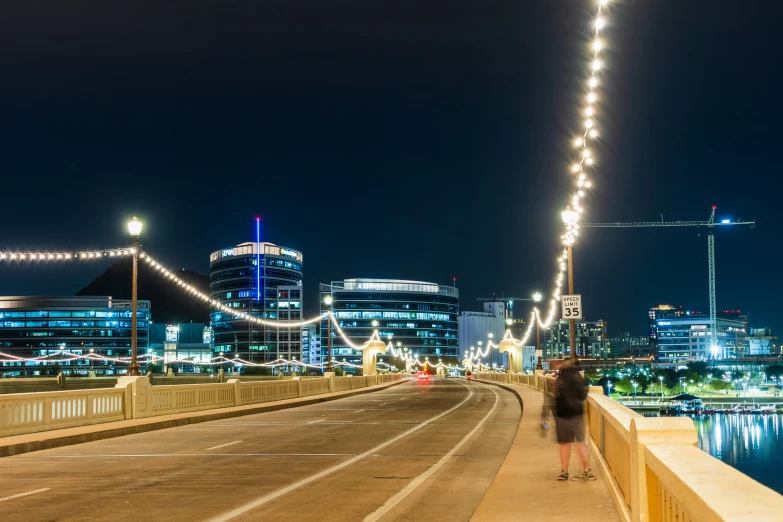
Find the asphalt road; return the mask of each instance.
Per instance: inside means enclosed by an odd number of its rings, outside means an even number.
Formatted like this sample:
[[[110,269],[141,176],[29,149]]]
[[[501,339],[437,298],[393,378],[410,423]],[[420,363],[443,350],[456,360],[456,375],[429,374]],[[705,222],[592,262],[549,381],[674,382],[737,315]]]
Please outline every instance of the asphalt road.
[[[435,379],[427,383],[410,382],[381,391],[315,405],[157,431],[20,455],[0,459],[0,521],[160,520],[373,521],[469,521],[508,451],[520,420],[520,407],[514,395],[500,388],[454,379]]]

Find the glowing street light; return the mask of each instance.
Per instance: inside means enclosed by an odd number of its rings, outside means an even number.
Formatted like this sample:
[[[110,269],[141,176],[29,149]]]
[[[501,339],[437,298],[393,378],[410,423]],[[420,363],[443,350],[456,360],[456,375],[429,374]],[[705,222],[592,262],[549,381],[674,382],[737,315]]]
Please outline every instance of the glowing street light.
[[[573,260],[572,248],[574,241],[574,227],[578,218],[578,213],[569,206],[561,214],[563,222],[569,228],[566,235],[567,263],[568,287],[569,295],[574,295]],[[578,366],[578,360],[576,354],[576,324],[575,319],[570,319],[570,357],[574,366]]]
[[[327,340],[328,344],[327,353],[327,363],[326,372],[333,372],[333,367],[332,363],[333,359],[332,354],[331,322],[332,316],[331,318],[332,306],[333,300],[331,295],[326,295],[323,301],[325,305],[329,307],[329,311],[330,313],[327,317]]]
[[[138,260],[139,239],[142,229],[142,223],[135,216],[127,223],[128,231],[132,238],[133,243],[132,248],[132,302],[131,307],[132,319],[131,356],[128,373],[131,376],[140,376],[140,368],[137,357],[137,309],[138,305],[137,298]]]

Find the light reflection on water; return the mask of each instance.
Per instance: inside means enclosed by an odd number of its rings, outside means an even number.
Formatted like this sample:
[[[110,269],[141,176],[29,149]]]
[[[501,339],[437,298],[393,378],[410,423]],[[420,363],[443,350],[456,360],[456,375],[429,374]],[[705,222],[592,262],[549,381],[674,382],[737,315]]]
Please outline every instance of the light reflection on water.
[[[781,426],[783,422],[783,415],[774,414],[762,415],[758,414],[734,415],[693,416],[697,431],[700,448],[710,454],[778,492],[783,494],[783,475],[780,471],[783,466],[783,440],[781,436]]]

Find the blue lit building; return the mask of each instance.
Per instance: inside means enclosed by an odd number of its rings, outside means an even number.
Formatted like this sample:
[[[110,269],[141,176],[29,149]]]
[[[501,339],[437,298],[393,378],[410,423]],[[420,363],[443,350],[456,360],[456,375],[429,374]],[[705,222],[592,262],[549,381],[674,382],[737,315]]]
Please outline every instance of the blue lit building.
[[[64,348],[78,354],[94,353],[114,357],[130,357],[131,337],[131,300],[116,300],[109,297],[78,296],[70,297],[21,296],[0,297],[0,351],[20,357],[36,357],[51,354]],[[139,300],[137,314],[138,351],[140,355],[146,352],[149,345],[150,301]],[[89,366],[88,361],[59,362],[61,366]],[[4,367],[21,365],[14,363],[3,363]],[[118,370],[124,371],[127,365],[119,365]],[[25,368],[30,369],[32,363],[26,363]]]
[[[248,242],[229,249],[215,251],[210,256],[210,296],[224,305],[259,318],[282,321],[296,321],[302,318],[302,252],[266,242]],[[243,359],[255,362],[271,361],[280,358],[301,360],[302,354],[301,329],[267,327],[238,319],[232,315],[215,309],[211,315],[214,353],[222,352],[227,356],[237,355]]]
[[[700,360],[704,361],[745,356],[747,352],[747,317],[738,310],[728,310],[718,311],[716,319],[717,338],[714,343],[711,338],[710,319],[708,314],[676,308],[669,305],[660,305],[655,308],[651,308],[648,314],[651,341],[656,345],[658,362],[672,364],[683,363],[693,360]]]
[[[330,294],[333,300],[332,305],[336,319],[346,335],[355,344],[360,344],[369,338],[376,329],[385,342],[390,334],[393,341],[419,355],[421,359],[428,356],[432,362],[439,357],[459,357],[458,319],[459,313],[459,292],[455,287],[426,282],[382,279],[348,279],[320,285],[321,313],[329,310],[323,299]],[[340,360],[361,364],[361,353],[350,348],[332,327],[332,356]],[[321,348],[328,351],[327,325],[325,320],[320,324]]]

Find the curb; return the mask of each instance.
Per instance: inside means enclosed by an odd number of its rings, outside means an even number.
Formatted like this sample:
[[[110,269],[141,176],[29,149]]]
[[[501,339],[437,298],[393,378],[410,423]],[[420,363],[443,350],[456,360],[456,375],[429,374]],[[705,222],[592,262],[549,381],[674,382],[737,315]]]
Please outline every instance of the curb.
[[[305,406],[383,390],[408,382],[408,379],[397,382],[342,392],[326,396],[315,396],[268,403],[227,408],[223,411],[215,410],[168,415],[155,418],[137,419],[138,424],[119,427],[111,427],[115,422],[90,426],[53,430],[37,433],[11,436],[0,439],[0,458],[83,443],[193,424]],[[4,439],[23,438],[40,435],[40,440],[4,443]],[[72,430],[81,430],[87,428],[96,428],[96,430],[85,433],[63,433]],[[118,424],[134,421],[117,421]]]

